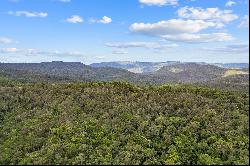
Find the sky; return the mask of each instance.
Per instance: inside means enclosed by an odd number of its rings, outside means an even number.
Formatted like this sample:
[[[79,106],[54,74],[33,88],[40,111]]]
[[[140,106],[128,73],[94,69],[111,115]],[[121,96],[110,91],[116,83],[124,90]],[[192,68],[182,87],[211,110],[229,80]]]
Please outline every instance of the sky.
[[[79,62],[87,64],[100,62],[117,61],[132,61],[155,62],[177,61],[188,62],[229,63],[249,63],[249,0],[0,0],[0,62],[5,63],[31,63],[56,61]]]

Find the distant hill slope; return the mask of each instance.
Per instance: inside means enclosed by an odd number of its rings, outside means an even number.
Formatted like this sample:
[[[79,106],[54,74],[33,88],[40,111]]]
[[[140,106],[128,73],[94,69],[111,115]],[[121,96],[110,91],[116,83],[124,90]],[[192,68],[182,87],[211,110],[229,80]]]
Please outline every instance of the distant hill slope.
[[[249,74],[236,74],[238,75],[233,75],[226,77],[219,78],[215,80],[211,81],[209,81],[202,84],[206,85],[209,85],[211,87],[215,87],[221,89],[237,90],[241,90],[249,92]]]
[[[226,70],[222,68],[216,66],[210,65],[204,65],[193,63],[188,63],[184,64],[177,64],[169,66],[162,67],[161,69],[151,74],[163,78],[170,78],[172,81],[177,82],[182,82],[191,83],[198,82],[202,82],[210,80],[214,80],[223,76]]]
[[[199,86],[202,85],[218,88],[228,89],[235,90],[244,90],[249,91],[249,70],[247,69],[230,69],[222,68],[217,66],[204,64],[188,63],[184,64],[179,64],[168,66],[166,66],[155,72],[151,74],[154,78],[154,80],[158,80],[158,82],[163,82],[166,80],[171,83],[178,83],[195,84]]]

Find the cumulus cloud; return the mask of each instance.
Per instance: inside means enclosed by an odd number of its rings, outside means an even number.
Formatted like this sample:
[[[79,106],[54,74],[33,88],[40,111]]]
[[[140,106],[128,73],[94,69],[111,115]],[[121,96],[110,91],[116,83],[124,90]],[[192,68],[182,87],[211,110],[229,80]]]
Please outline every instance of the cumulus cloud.
[[[246,14],[238,27],[241,28],[249,28],[249,16],[247,15]]]
[[[106,16],[104,16],[99,22],[104,24],[108,24],[112,22],[112,19]]]
[[[238,18],[238,16],[234,14],[231,10],[221,10],[217,8],[207,8],[205,9],[197,7],[182,7],[177,12],[180,18],[176,19],[165,20],[154,23],[133,23],[129,28],[130,31],[135,34],[139,34],[151,36],[156,36],[164,39],[170,41],[174,41],[192,43],[208,42],[223,41],[230,41],[234,39],[230,34],[224,33],[201,33],[201,31],[212,28],[215,29],[223,28],[226,24]]]
[[[112,19],[110,17],[104,16],[103,18],[99,20],[95,19],[90,19],[90,21],[88,22],[93,23],[97,23],[108,24],[112,22]]]
[[[48,16],[48,13],[42,12],[36,12],[22,11],[18,11],[12,12],[14,11],[9,11],[8,14],[16,16],[20,16],[31,17],[38,17],[43,18]]]
[[[224,33],[214,33],[210,34],[186,34],[170,35],[166,35],[161,37],[169,41],[176,41],[192,43],[210,42],[225,41],[229,41],[233,40],[233,38],[230,34]]]
[[[237,3],[231,0],[230,0],[226,2],[228,3],[225,4],[226,7],[231,7]]]
[[[220,27],[220,24],[219,24],[212,22],[200,20],[190,20],[176,19],[172,19],[170,20],[162,21],[155,23],[149,24],[151,23],[135,23],[130,26],[130,31],[134,33],[144,34],[145,35],[158,36],[171,34],[192,33],[196,33],[202,30],[206,29],[210,27],[216,27],[216,28]]]
[[[85,21],[79,16],[77,15],[72,15],[71,17],[66,19],[67,22],[72,23],[81,23]]]
[[[48,51],[33,49],[27,49],[11,48],[0,48],[0,53],[9,54],[21,54],[27,56],[56,56],[60,57],[65,56],[74,57],[85,56],[82,53],[74,51],[75,52],[61,52],[56,50],[54,51]]]
[[[221,47],[211,48],[204,48],[204,50],[209,51],[215,52],[228,53],[249,53],[249,44],[235,44],[233,45],[229,45]]]
[[[155,42],[120,42],[116,43],[106,43],[105,45],[108,47],[123,49],[126,48],[143,48],[159,50],[169,49],[178,47],[178,45],[176,44],[163,44]]]
[[[5,37],[0,37],[0,44],[9,44],[13,42],[12,39]]]
[[[239,17],[230,10],[221,10],[217,8],[207,8],[205,9],[197,7],[182,7],[184,8],[180,8],[177,12],[179,17],[188,19],[203,20],[207,21],[216,22],[223,24],[224,23],[228,23],[239,18]]]
[[[144,5],[153,6],[157,6],[172,5],[177,5],[178,4],[178,0],[139,0],[140,3]]]

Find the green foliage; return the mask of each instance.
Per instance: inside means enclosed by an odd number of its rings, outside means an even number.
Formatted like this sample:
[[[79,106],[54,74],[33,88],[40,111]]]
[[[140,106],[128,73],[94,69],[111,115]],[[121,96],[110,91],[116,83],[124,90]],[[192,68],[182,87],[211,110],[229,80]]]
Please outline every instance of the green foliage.
[[[141,164],[156,164],[177,165],[181,164],[204,165],[213,165],[217,164],[226,165],[243,165],[249,163],[249,94],[241,92],[222,91],[215,89],[178,85],[148,86],[143,87],[121,82],[100,82],[56,84],[43,83],[23,84],[3,80],[0,85],[0,164],[100,164],[124,164],[128,165]]]

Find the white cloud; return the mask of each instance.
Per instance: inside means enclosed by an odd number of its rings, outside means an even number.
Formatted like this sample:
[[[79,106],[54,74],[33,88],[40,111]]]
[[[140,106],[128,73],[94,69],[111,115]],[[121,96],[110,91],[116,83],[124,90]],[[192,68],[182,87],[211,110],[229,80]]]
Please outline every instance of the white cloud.
[[[225,6],[227,7],[231,7],[237,3],[231,0],[230,0],[228,1],[227,2]]]
[[[214,22],[209,20],[187,19],[188,20],[182,19],[172,19],[170,20],[162,21],[155,23],[149,24],[151,23],[135,23],[130,26],[130,30],[133,34],[134,33],[152,36],[157,36],[169,41],[185,42],[190,43],[212,42],[223,41],[229,41],[233,40],[233,38],[230,34],[224,33],[220,33],[202,34],[198,33],[201,31],[210,28],[219,28],[223,27],[223,24],[218,22]],[[202,16],[200,17],[204,17],[206,16]]]
[[[12,39],[5,37],[0,37],[0,44],[9,44],[13,42]]]
[[[221,47],[211,48],[204,48],[204,50],[209,51],[215,52],[228,53],[249,53],[249,44],[235,44],[233,45],[229,45]]]
[[[105,56],[96,56],[97,59],[105,59]]]
[[[134,33],[137,33],[146,35],[159,36],[171,34],[171,35],[175,34],[188,33],[196,33],[202,30],[206,29],[210,27],[214,27],[216,28],[221,27],[221,25],[216,23],[207,21],[199,20],[190,20],[176,19],[172,19],[170,20],[162,21],[155,23],[150,24],[150,23],[144,24],[146,23],[135,23],[130,26],[130,31]]]
[[[205,9],[197,7],[182,7],[184,8],[180,8],[177,12],[179,17],[188,19],[203,20],[214,22],[217,22],[221,24],[226,23],[228,23],[239,18],[238,17],[235,13],[234,15],[231,10],[221,10],[217,8],[207,8]]]
[[[108,24],[112,22],[112,19],[106,16],[104,16],[99,22],[104,24]]]
[[[16,16],[20,16],[31,17],[39,17],[43,18],[48,16],[48,13],[42,12],[36,12],[22,11],[18,11],[12,12],[14,11],[9,11],[8,14]]]
[[[128,52],[124,50],[115,50],[111,53],[114,54],[120,54],[118,55],[124,54],[128,54]]]
[[[72,23],[82,23],[84,21],[80,16],[76,15],[72,15],[71,17],[66,19],[67,22]]]
[[[159,50],[175,48],[179,46],[176,44],[162,44],[154,42],[119,42],[117,43],[106,43],[106,46],[109,47],[122,49],[127,48],[143,48]]]
[[[68,52],[65,54],[72,56],[82,56],[83,54],[82,53],[77,51],[72,51],[74,52]],[[58,54],[64,54],[62,53],[58,52],[60,53]]]
[[[246,14],[238,27],[241,28],[249,28],[249,16],[247,15]]]
[[[1,48],[0,51],[2,53],[16,53],[20,51],[19,49],[15,48]]]
[[[210,42],[225,41],[229,41],[233,40],[233,37],[230,35],[226,33],[214,33],[210,34],[186,34],[170,35],[166,35],[161,37],[163,38],[170,41],[176,41],[192,43]]]
[[[95,19],[93,19],[93,18],[88,21],[91,23],[99,23],[108,24],[112,22],[112,19],[110,17],[104,16],[103,18],[99,20]]]
[[[145,5],[152,6],[157,6],[172,5],[178,5],[178,0],[139,0],[140,3]]]
[[[52,51],[48,51],[33,49],[26,49],[10,48],[0,48],[0,53],[9,54],[19,54],[27,56],[56,56],[60,57],[64,56],[65,58],[65,56],[72,57],[76,57],[85,56],[81,53],[76,51],[72,52],[61,52],[56,50]]]

